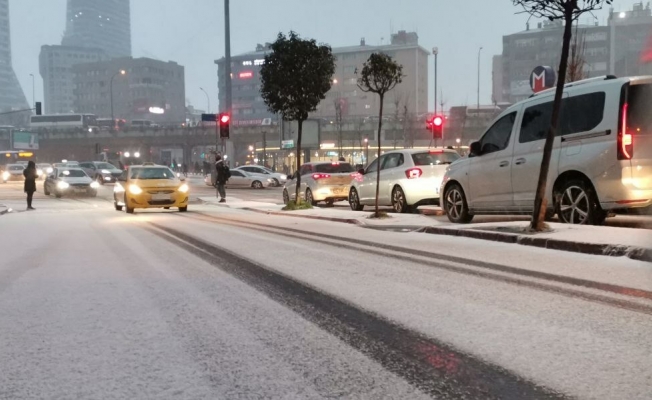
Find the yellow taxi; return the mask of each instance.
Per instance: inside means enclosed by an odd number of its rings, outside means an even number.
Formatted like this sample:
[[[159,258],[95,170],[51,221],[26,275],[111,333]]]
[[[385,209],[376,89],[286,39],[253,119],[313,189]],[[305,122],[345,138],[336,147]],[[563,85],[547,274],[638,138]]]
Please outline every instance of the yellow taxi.
[[[169,167],[151,164],[129,166],[119,178],[114,188],[114,206],[117,211],[121,211],[124,207],[127,213],[133,213],[136,208],[178,208],[181,213],[188,210],[189,188]]]

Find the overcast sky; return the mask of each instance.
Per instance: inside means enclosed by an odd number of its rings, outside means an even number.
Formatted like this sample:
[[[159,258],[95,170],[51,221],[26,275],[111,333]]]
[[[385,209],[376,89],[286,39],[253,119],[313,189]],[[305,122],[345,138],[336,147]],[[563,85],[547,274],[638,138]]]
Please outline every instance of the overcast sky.
[[[491,56],[502,53],[502,35],[524,30],[528,16],[515,14],[518,10],[511,0],[231,0],[231,46],[233,55],[253,50],[256,44],[274,40],[278,32],[294,30],[304,37],[337,46],[357,45],[363,36],[369,44],[387,43],[392,30],[418,31],[420,45],[429,50],[439,46],[439,86],[448,107],[453,105],[474,104],[476,100],[478,47],[483,46],[481,58],[481,103],[488,103],[491,99]],[[217,103],[217,84],[215,59],[224,56],[223,0],[131,0],[133,56],[175,61],[184,66],[186,75],[186,99],[197,108],[206,109],[206,99],[199,86],[209,90],[213,112]],[[31,72],[36,76],[36,100],[42,99],[42,81],[38,72],[38,56],[42,44],[60,44],[65,26],[66,0],[10,0],[13,65],[29,102],[32,96]],[[616,11],[628,10],[639,0],[614,0]],[[433,76],[431,56],[429,85],[430,109],[432,109]],[[595,14],[601,24],[606,24],[607,9]]]

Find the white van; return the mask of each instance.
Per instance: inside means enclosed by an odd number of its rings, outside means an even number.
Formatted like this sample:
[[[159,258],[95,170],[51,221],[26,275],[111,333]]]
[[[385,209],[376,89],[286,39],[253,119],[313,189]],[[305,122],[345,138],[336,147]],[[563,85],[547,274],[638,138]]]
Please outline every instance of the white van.
[[[565,86],[559,129],[554,142],[547,184],[548,217],[556,213],[562,222],[577,224],[602,224],[609,211],[632,208],[649,207],[652,203],[652,76],[620,78],[607,76],[570,83]],[[543,153],[544,143],[551,117],[554,89],[539,93],[508,108],[492,124],[479,141],[471,144],[470,155],[451,164],[442,183],[442,205],[450,221],[467,224],[476,214],[532,214],[535,194]]]

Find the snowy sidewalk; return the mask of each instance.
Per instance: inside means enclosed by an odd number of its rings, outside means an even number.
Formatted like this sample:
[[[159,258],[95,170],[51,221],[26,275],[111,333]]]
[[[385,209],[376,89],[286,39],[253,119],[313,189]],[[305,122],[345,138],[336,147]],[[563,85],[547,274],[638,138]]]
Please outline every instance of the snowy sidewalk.
[[[353,224],[367,228],[383,230],[404,230],[417,231],[429,234],[464,237],[580,253],[619,257],[623,256],[638,260],[652,262],[652,231],[644,229],[598,226],[584,226],[555,223],[549,223],[551,231],[534,234],[524,232],[522,228],[528,227],[528,222],[523,221],[470,224],[462,225],[443,223],[425,215],[417,214],[389,214],[388,218],[380,219],[370,219],[371,211],[355,211],[338,208],[315,208],[308,210],[282,211],[283,205],[253,201],[246,201],[235,198],[229,198],[226,203],[218,204],[231,208],[282,216],[313,219]],[[209,204],[217,204],[218,199],[211,197],[200,197],[202,201]]]

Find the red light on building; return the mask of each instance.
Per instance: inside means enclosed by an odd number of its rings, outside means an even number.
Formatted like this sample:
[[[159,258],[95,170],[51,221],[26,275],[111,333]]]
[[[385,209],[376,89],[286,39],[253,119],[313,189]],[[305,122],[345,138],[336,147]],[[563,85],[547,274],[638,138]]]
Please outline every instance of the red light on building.
[[[253,78],[253,72],[251,71],[242,71],[244,72],[240,72],[238,76],[239,76],[240,79],[248,79]]]

